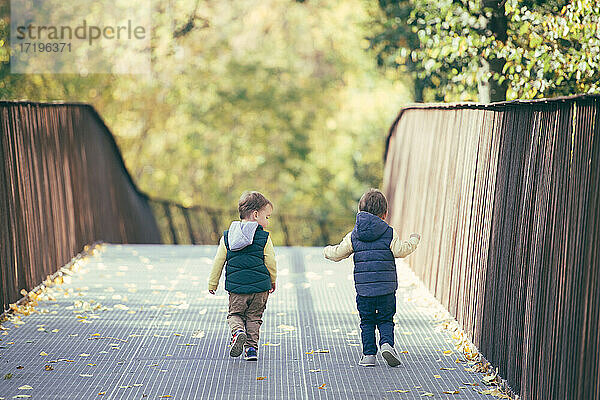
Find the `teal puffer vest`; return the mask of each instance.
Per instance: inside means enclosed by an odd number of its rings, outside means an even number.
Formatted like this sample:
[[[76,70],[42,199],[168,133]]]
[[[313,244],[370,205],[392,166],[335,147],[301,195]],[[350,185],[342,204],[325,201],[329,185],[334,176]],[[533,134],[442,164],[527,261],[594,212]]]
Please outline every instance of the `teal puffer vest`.
[[[264,263],[264,250],[269,234],[259,225],[254,233],[253,243],[237,251],[230,250],[228,238],[228,229],[224,233],[224,241],[227,249],[226,262],[226,270],[225,291],[241,294],[257,293],[267,291],[271,289],[271,280],[269,272]]]

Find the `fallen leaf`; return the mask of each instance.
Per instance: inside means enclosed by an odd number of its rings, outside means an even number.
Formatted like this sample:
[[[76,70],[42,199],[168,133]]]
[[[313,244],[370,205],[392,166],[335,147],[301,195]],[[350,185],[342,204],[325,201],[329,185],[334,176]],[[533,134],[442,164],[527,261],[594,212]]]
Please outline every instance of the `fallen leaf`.
[[[92,363],[88,363],[87,366],[95,366],[98,364]]]
[[[255,379],[257,380],[264,380],[268,377],[264,376],[260,376]]]
[[[45,370],[47,371],[51,371],[55,369],[50,365],[45,365]]]
[[[84,377],[92,377],[92,375],[90,374],[79,374],[79,376]]]
[[[265,346],[280,346],[280,343],[273,343],[267,342],[262,344]]]
[[[312,373],[319,372],[326,372],[327,370],[316,369],[312,369],[308,371]]]
[[[22,386],[21,386],[17,389],[22,390],[31,390],[34,388],[29,385],[24,385]]]
[[[31,395],[27,395],[21,394],[20,395],[16,395],[12,397],[14,398],[31,398]]]
[[[78,355],[80,356],[78,357],[87,357],[91,355],[86,353],[82,353]]]
[[[459,391],[457,390],[454,390],[450,391],[443,391],[444,394],[459,394]]]
[[[21,366],[17,366],[16,369],[22,369],[25,367]]]
[[[4,380],[8,380],[12,378],[12,373],[7,373],[9,374],[5,374],[4,379]]]
[[[497,374],[493,374],[491,375],[487,375],[482,378],[482,380],[486,385],[490,385],[496,380],[497,376]]]
[[[456,368],[442,367],[441,366],[440,370],[456,370]]]
[[[170,398],[173,396],[169,395],[161,395],[163,396],[159,396],[159,398]]]
[[[43,351],[38,355],[43,356],[47,356],[49,355],[45,352]]]
[[[327,353],[331,352],[327,349],[319,349],[315,350],[309,350],[311,351],[304,353],[306,354],[310,354],[323,353]]]
[[[434,375],[433,374],[434,378],[441,379],[441,376],[439,375]]]
[[[296,327],[290,325],[286,325],[282,324],[278,326],[279,329],[285,331],[292,331],[296,330]]]
[[[320,389],[325,389],[326,385],[324,382],[323,384],[322,384],[317,388]]]
[[[425,396],[428,397],[433,397],[434,395],[435,394],[428,392],[424,392],[426,393],[421,394],[421,397]]]
[[[59,329],[54,329],[50,332],[55,333],[59,332]]]
[[[391,392],[406,393],[410,392],[410,390],[409,390],[398,389],[394,390],[390,390],[386,392],[388,392],[393,393]]]
[[[98,395],[101,395],[99,396],[104,395],[107,393],[105,392],[99,392]]]
[[[445,354],[451,354],[454,352],[451,350],[446,350],[442,352]]]
[[[500,387],[494,387],[496,388],[479,391],[480,394],[492,395],[492,396],[505,399],[509,399],[511,398],[507,395],[501,392],[502,391],[498,388]]]
[[[406,350],[404,350],[399,352],[402,354],[408,354],[408,351]]]

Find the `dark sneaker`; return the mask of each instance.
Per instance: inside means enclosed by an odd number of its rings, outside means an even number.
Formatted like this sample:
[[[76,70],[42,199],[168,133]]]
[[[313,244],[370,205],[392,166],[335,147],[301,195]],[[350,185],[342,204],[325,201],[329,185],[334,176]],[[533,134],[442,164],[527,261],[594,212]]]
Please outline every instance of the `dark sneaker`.
[[[250,361],[257,361],[258,357],[257,356],[257,350],[253,347],[249,347],[246,349],[245,360]]]
[[[241,355],[242,353],[244,344],[246,341],[247,336],[245,332],[241,330],[239,330],[233,334],[231,342],[230,356],[233,357],[237,357]]]
[[[389,344],[388,343],[384,343],[381,347],[381,353],[384,359],[385,359],[389,366],[394,367],[399,366],[401,363],[399,358],[396,352],[393,347]]]

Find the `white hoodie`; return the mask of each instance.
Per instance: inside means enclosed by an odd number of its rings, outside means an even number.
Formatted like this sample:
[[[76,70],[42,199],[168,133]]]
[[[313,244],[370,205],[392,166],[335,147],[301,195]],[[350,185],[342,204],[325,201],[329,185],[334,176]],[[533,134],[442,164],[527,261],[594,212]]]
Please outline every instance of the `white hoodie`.
[[[228,239],[229,247],[231,251],[237,251],[242,249],[252,244],[256,230],[258,226],[258,222],[254,221],[233,221],[229,228],[228,235]]]

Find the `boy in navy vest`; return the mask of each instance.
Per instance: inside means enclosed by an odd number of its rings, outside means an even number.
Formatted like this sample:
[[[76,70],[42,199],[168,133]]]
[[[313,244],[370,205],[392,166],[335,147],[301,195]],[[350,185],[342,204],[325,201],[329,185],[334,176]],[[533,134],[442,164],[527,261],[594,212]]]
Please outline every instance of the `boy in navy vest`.
[[[354,278],[357,294],[356,301],[361,323],[360,323],[363,352],[359,365],[364,366],[375,366],[377,350],[375,335],[375,327],[379,329],[380,337],[379,343],[382,355],[389,365],[393,367],[400,365],[400,361],[394,347],[394,324],[393,320],[396,310],[396,299],[395,295],[398,285],[395,258],[407,256],[415,250],[420,240],[420,235],[412,233],[408,241],[401,241],[393,228],[383,221],[387,216],[387,201],[382,192],[376,189],[371,189],[362,196],[359,202],[359,211],[354,229],[344,237],[341,243],[335,246],[327,246],[324,250],[324,257],[334,261],[339,261],[348,257],[354,252]]]
[[[239,357],[245,348],[245,360],[256,361],[260,327],[262,323],[262,317],[269,294],[273,292],[276,286],[276,261],[272,242],[268,232],[264,230],[268,225],[274,205],[259,192],[249,192],[243,194],[239,202],[238,208],[241,221],[233,221],[221,238],[208,283],[209,293],[215,294],[224,265],[226,270],[225,289],[229,294],[229,311],[227,319],[232,333],[230,356]]]

